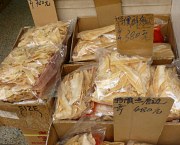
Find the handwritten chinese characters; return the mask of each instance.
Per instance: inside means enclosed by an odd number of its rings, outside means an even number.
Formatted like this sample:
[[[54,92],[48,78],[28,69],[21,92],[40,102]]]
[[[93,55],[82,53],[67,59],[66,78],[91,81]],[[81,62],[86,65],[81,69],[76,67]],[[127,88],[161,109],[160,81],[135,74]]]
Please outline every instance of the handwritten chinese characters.
[[[162,101],[161,98],[139,98],[128,97],[124,98],[116,98],[114,101],[114,103],[119,104],[113,108],[120,113],[118,114],[121,115],[123,111],[124,108],[131,104],[135,105],[134,109],[133,107],[133,112],[149,113],[156,114],[161,114],[163,112],[160,107],[160,106],[157,105],[166,105],[167,103],[166,101]],[[154,108],[154,106],[152,109],[152,105],[156,105],[158,106]]]
[[[30,6],[33,8],[41,6],[45,6],[46,7],[51,5],[52,4],[48,1],[50,0],[28,0]]]
[[[153,32],[154,20],[154,16],[151,14],[147,14],[143,15],[136,15],[120,16],[115,18],[116,33],[117,39],[117,46],[120,52],[121,53],[127,55],[141,55],[150,56],[152,55],[153,39]]]
[[[42,113],[40,111],[37,106],[18,106],[19,108],[20,114],[25,117],[26,117],[27,112],[28,113],[32,113],[30,114],[34,113],[38,114],[41,118],[42,117]]]

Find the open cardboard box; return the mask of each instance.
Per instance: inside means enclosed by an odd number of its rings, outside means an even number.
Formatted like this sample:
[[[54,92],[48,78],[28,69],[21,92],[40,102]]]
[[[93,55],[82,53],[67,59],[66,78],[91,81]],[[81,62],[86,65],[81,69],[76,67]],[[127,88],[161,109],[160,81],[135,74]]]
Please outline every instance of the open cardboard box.
[[[52,115],[54,111],[54,108],[55,98],[53,98],[53,94],[49,94],[48,92],[54,84],[56,80],[56,79],[55,75],[49,82],[46,87],[45,90],[43,97],[43,101],[29,101],[19,104],[15,103],[11,103],[0,101],[0,125],[10,126],[15,127],[21,129],[25,137],[29,144],[45,144],[45,140],[42,141],[42,135],[39,135],[39,132],[46,132],[46,136],[52,122]],[[56,11],[55,13],[55,8],[53,4],[54,0],[50,0],[51,6],[47,7],[41,6],[43,7],[32,8],[31,2],[30,4],[29,2],[30,9],[36,26],[42,26],[47,24],[56,22],[58,21]],[[21,28],[16,40],[14,44],[12,49],[13,49],[18,46],[19,41],[22,36],[31,26],[28,26]],[[71,41],[72,36],[68,39],[67,46],[67,53],[66,55],[65,62],[68,62],[69,60],[71,44],[72,39]],[[34,7],[35,5],[35,1],[33,1]],[[46,11],[47,13],[48,11],[48,17],[47,15]],[[46,19],[43,18],[46,16]]]
[[[10,126],[15,127],[21,129],[28,143],[33,145],[34,143],[39,144],[45,144],[44,138],[37,134],[37,132],[45,131],[47,132],[52,122],[52,116],[54,109],[55,98],[53,98],[53,95],[47,96],[46,95],[46,90],[43,96],[43,101],[25,102],[27,103],[19,104],[11,103],[0,101],[0,125]],[[13,49],[18,46],[21,37],[30,27],[26,26],[28,27],[21,28],[21,29],[14,44]],[[68,39],[67,46],[67,53],[65,59],[65,63],[69,61],[70,51],[71,46],[72,36]],[[56,80],[56,76],[54,76],[45,89],[50,89],[49,87],[54,84]],[[32,132],[36,132],[34,133],[32,135]]]
[[[160,133],[158,139],[158,145],[179,145],[180,143],[179,137],[180,133],[180,123],[166,122],[164,126],[164,123],[162,129],[159,130]],[[77,123],[77,121],[69,120],[53,120],[53,122],[48,133],[48,139],[46,145],[53,145],[57,143],[65,134],[71,128]],[[114,131],[114,126],[117,128],[117,124],[116,127],[113,122],[114,121],[99,121],[96,123],[107,128],[106,133],[105,140],[108,141],[113,141],[114,139],[114,133],[117,133],[115,132]],[[66,64],[63,66],[63,70],[62,75],[63,76],[69,73],[70,73],[83,65],[89,64],[88,63],[88,62],[86,63],[68,64]],[[141,132],[137,134],[142,134],[142,135],[146,132]],[[118,128],[120,131],[121,129],[122,128]],[[149,131],[148,129],[147,132]],[[148,136],[147,137],[148,139]]]
[[[102,27],[102,26],[106,26],[110,24],[114,24],[114,21],[113,21],[110,23],[103,23],[103,25],[100,25],[98,18],[99,17],[92,17],[88,16],[90,17],[79,17],[77,20],[77,24],[75,28],[72,40],[71,50],[70,57],[70,62],[73,63],[79,63],[77,62],[73,62],[72,58],[73,52],[74,49],[77,44],[78,41],[77,36],[78,33],[87,30],[91,30]],[[175,59],[179,58],[176,42],[174,34],[174,32],[170,15],[155,15],[156,18],[160,18],[164,20],[168,21],[168,24],[162,28],[162,34],[166,36],[167,36],[167,42],[171,44],[172,50],[175,56]],[[174,60],[171,58],[162,58],[164,59],[159,59],[153,60],[153,64],[169,64]],[[119,13],[117,16],[120,15]]]
[[[45,87],[45,90],[42,95],[43,100],[32,100],[26,101],[19,103],[12,103],[0,101],[0,125],[2,125],[14,127],[21,129],[43,130],[44,130],[48,131],[50,126],[52,122],[52,115],[54,111],[54,109],[53,107],[55,102],[55,98],[54,98],[52,93],[53,93],[52,89],[53,89],[56,77],[57,76],[54,76]]]

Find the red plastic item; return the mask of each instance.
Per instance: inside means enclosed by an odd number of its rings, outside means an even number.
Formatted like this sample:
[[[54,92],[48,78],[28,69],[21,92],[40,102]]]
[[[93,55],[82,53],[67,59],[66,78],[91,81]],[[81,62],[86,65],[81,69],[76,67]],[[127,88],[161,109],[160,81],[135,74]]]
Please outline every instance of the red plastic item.
[[[92,134],[94,139],[95,139],[96,143],[96,145],[102,145],[103,139],[102,140],[102,135],[98,133],[94,133]]]
[[[155,26],[154,29],[154,43],[163,43],[164,41],[163,35],[162,35],[161,31],[161,27],[159,26]]]

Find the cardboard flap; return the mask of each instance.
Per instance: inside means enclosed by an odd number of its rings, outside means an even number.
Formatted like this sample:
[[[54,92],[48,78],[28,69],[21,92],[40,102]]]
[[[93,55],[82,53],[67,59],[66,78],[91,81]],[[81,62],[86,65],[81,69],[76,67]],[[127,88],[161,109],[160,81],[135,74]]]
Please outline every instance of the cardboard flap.
[[[54,1],[55,0],[43,0],[39,1],[35,0],[28,0],[29,5],[31,12],[35,25],[36,26],[41,26],[51,23],[57,22],[58,20],[58,19],[55,6]]]
[[[99,26],[101,27],[109,25],[114,24],[114,20],[115,16],[118,16],[122,14],[121,4],[121,0],[94,0],[94,2],[96,9],[97,17],[99,22]]]
[[[117,47],[120,53],[124,55],[137,55],[150,57],[152,56],[153,48],[153,37],[154,19],[154,15],[152,14],[141,14],[139,15],[132,15],[120,16],[115,18],[116,33],[117,43]]]
[[[114,99],[114,107],[113,105],[114,111],[114,140],[117,141],[124,141],[126,142],[130,140],[145,142],[153,144],[157,144],[159,138],[163,129],[165,123],[168,116],[173,103],[173,99],[169,98],[157,98],[137,97],[122,97]]]

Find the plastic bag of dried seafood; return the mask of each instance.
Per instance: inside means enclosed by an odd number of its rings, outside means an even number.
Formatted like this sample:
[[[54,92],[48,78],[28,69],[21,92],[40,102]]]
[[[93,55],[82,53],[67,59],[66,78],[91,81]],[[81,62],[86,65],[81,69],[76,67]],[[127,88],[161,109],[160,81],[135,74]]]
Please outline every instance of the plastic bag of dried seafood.
[[[107,51],[104,51],[100,53],[99,60],[99,64],[94,83],[95,83],[95,90],[92,94],[92,100],[95,102],[103,104],[112,105],[113,105],[113,99],[117,97],[131,96],[133,97],[140,96],[145,97],[147,94],[149,86],[150,80],[150,66],[151,60],[148,58],[146,58],[138,56],[130,56],[132,57],[124,56],[120,55],[119,53],[115,51],[111,52]]]
[[[85,61],[96,60],[96,56],[95,53],[101,48],[107,49],[112,46],[117,44],[116,43],[115,27],[114,25],[110,25],[105,27],[92,30],[83,31],[79,33],[77,37],[78,39],[77,45],[75,47],[73,51],[73,53],[72,57],[73,61]]]
[[[0,74],[0,100],[5,101],[12,102],[16,102],[34,99],[41,98],[42,95],[48,82],[59,72],[61,64],[62,64],[65,58],[67,49],[66,43],[62,43],[67,41],[72,33],[73,28],[74,24],[74,19],[67,25],[66,23],[66,29],[61,30],[61,22],[41,27],[34,28],[30,29],[28,33],[25,33],[22,37],[18,47],[14,48],[10,53],[5,59],[0,66],[1,69]],[[59,31],[59,35],[56,39],[52,36],[47,34],[51,32],[53,36],[54,31]],[[62,30],[65,33],[61,33]],[[56,27],[52,27],[55,25]],[[57,26],[60,25],[59,28]],[[56,32],[54,35],[56,36]]]
[[[72,72],[64,77],[59,86],[57,92],[57,98],[56,107],[54,115],[54,119],[76,119],[80,118],[84,110],[85,111],[88,107],[88,105],[90,105],[91,98],[86,96],[88,95],[91,90],[93,81],[93,78],[97,68],[97,64],[93,64],[89,65],[83,66]]]
[[[42,45],[54,45],[59,46],[65,43],[66,43],[66,41],[70,36],[72,33],[74,25],[76,20],[72,20],[65,22],[59,21],[55,23],[48,24],[44,26],[38,27],[34,27],[30,28],[21,36],[20,41],[18,44],[18,47],[26,46],[31,47]]]
[[[0,100],[12,102],[16,102],[21,101],[38,98],[40,97],[43,90],[43,89],[52,78],[57,72],[63,60],[64,55],[63,57],[59,52],[59,48],[53,45],[46,45],[42,46],[38,46],[30,48],[26,46],[14,48],[10,53],[5,59],[0,66],[1,71],[0,72]]]
[[[61,141],[56,144],[59,145],[100,145],[102,144],[105,137],[106,128],[101,126],[97,125],[95,121],[90,121],[89,122],[90,118],[86,116],[84,117],[82,117],[74,126],[74,127],[69,130],[64,136]]]
[[[173,65],[169,66],[163,65],[154,66],[151,71],[153,75],[151,76],[153,77],[151,82],[150,89],[150,95],[154,97],[169,97],[173,99],[174,99],[174,103],[170,112],[170,114],[168,117],[167,121],[179,120],[180,118],[180,81],[178,77],[176,66],[177,64],[177,60]]]
[[[141,143],[137,141],[130,141],[126,144],[129,145],[152,145],[154,144],[145,143],[141,142]]]

